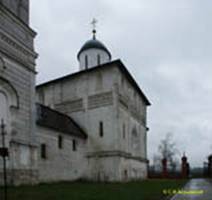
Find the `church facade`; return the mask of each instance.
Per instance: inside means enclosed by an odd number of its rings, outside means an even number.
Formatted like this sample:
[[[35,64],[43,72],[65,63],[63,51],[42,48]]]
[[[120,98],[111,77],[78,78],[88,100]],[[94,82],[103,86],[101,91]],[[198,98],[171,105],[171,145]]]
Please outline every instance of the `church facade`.
[[[93,37],[84,44],[78,53],[79,71],[57,79],[35,86],[35,61],[38,55],[34,50],[33,40],[36,34],[29,26],[29,0],[0,1],[0,85],[0,117],[6,125],[6,146],[10,152],[7,159],[8,179],[11,184],[63,181],[70,181],[82,179],[94,181],[125,181],[143,179],[147,178],[147,107],[151,104],[134,79],[120,60],[113,60],[110,52],[103,43],[96,39],[96,31],[93,29]],[[0,182],[2,179],[2,161],[0,161]]]

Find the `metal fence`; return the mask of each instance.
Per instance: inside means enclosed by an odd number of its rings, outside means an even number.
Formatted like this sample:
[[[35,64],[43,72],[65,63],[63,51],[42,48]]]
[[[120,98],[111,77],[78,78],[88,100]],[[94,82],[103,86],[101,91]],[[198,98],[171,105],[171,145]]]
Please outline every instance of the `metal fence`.
[[[162,170],[157,170],[151,167],[148,170],[148,178],[160,179],[164,178],[173,179],[180,179],[182,178],[181,171],[179,170],[174,170],[176,171],[169,169],[168,169],[166,174],[165,176]]]

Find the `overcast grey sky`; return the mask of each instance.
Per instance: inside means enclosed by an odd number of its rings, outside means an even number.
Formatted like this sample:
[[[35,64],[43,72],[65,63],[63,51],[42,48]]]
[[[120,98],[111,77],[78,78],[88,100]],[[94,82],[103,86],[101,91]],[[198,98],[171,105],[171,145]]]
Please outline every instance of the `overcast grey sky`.
[[[172,132],[181,153],[186,152],[193,166],[201,166],[206,157],[212,150],[212,28],[212,0],[206,0],[94,0],[62,0],[58,1],[46,0],[31,0],[31,25],[38,33],[35,44],[36,50],[39,54],[37,62],[37,84],[78,70],[78,63],[76,57],[78,51],[85,41],[91,38],[91,27],[90,22],[94,16],[98,20],[97,37],[106,45],[113,55],[113,59],[120,58],[127,67],[152,103],[148,111],[148,125],[151,129],[148,133],[148,153],[150,158],[156,153],[158,144],[167,132]]]

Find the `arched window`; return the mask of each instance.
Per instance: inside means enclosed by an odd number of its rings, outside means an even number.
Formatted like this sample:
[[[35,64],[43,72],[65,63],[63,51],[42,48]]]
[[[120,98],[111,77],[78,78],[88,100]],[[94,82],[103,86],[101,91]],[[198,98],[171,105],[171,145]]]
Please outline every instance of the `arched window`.
[[[0,90],[0,124],[2,119],[6,123],[8,119],[8,106],[7,99],[6,95],[2,92]]]
[[[6,97],[6,101],[7,103],[8,109],[11,107],[17,108],[18,110],[19,106],[19,100],[17,91],[15,89],[8,80],[5,79],[0,77],[0,91],[2,100],[3,98],[5,99]],[[2,101],[3,103],[3,100]]]
[[[99,133],[100,137],[103,137],[104,135],[104,131],[103,122],[101,122],[103,121],[99,122]]]
[[[85,55],[85,69],[88,69],[88,57],[89,56]]]
[[[77,151],[77,143],[75,139],[73,139],[72,142],[72,149],[73,151]]]
[[[14,111],[19,108],[19,103],[18,94],[15,89],[10,83],[9,81],[1,77],[0,78],[0,122],[2,118],[3,119],[6,126],[6,131],[10,132],[11,130],[11,124],[13,115],[11,115],[11,109]]]
[[[60,134],[58,137],[58,148],[61,149],[63,148],[63,138]]]
[[[43,143],[42,145],[41,143],[41,157],[42,159],[46,159],[47,157],[46,146],[47,145]]]
[[[101,58],[99,54],[97,56],[97,65],[100,65],[101,63]]]

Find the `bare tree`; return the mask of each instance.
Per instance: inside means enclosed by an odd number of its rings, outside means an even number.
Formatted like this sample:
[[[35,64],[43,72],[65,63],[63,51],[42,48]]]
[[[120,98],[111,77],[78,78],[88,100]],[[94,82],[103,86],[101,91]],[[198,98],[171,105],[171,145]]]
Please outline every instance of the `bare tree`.
[[[176,144],[173,139],[173,134],[171,133],[167,133],[164,139],[162,139],[158,147],[158,154],[160,155],[156,156],[161,160],[165,158],[166,158],[169,166],[173,171],[175,171],[178,164],[177,159],[176,157],[179,152],[176,146]]]

